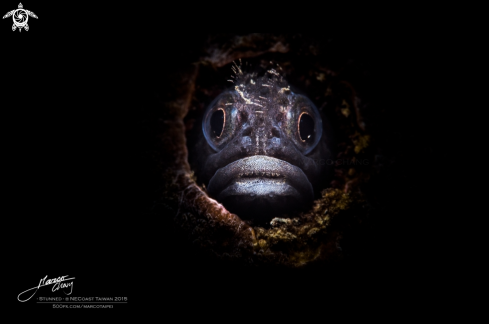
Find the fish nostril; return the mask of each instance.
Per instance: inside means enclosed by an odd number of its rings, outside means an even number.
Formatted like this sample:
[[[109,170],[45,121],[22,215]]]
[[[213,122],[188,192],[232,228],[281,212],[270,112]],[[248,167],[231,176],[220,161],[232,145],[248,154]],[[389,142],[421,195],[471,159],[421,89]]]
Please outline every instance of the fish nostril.
[[[247,122],[248,120],[248,114],[245,112],[241,111],[240,114],[240,122],[243,123]]]
[[[271,131],[272,137],[275,137],[280,138],[281,136],[280,137],[280,132],[277,127],[273,127]]]
[[[246,136],[250,136],[252,131],[252,128],[250,127],[248,127],[244,129],[242,133],[243,138],[244,137]]]

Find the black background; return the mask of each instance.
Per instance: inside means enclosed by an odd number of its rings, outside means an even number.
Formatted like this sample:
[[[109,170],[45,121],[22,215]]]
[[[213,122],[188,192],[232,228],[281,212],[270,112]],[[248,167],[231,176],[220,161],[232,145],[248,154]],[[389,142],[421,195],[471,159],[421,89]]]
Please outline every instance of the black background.
[[[61,28],[50,21],[50,12],[24,5],[42,18],[31,23],[29,32],[11,32],[9,23],[2,21],[3,65],[2,84],[3,142],[7,193],[4,232],[4,241],[15,283],[8,299],[14,301],[21,310],[46,309],[48,305],[20,304],[15,299],[18,293],[35,285],[46,275],[50,278],[66,275],[76,277],[73,296],[128,296],[129,305],[116,305],[116,309],[173,310],[175,306],[240,304],[261,309],[273,301],[311,300],[320,301],[334,295],[347,300],[361,296],[366,299],[374,291],[380,300],[412,291],[430,291],[438,279],[432,268],[439,256],[439,247],[429,237],[437,217],[432,206],[437,179],[433,157],[437,134],[436,87],[431,83],[433,72],[426,68],[433,60],[426,48],[431,41],[408,32],[353,32],[340,35],[306,34],[313,38],[332,38],[340,56],[344,55],[363,60],[370,67],[372,84],[379,104],[388,111],[378,121],[384,147],[389,147],[396,161],[373,188],[382,192],[380,205],[368,226],[358,233],[356,253],[346,263],[332,267],[294,270],[240,268],[204,259],[183,240],[173,234],[171,221],[163,215],[157,220],[148,212],[151,181],[140,176],[145,166],[140,154],[146,139],[141,133],[140,121],[151,115],[155,106],[155,95],[165,83],[165,77],[182,63],[197,60],[206,34],[170,31],[161,27],[150,34],[130,23],[116,32],[108,28]],[[46,287],[35,296],[56,296]]]

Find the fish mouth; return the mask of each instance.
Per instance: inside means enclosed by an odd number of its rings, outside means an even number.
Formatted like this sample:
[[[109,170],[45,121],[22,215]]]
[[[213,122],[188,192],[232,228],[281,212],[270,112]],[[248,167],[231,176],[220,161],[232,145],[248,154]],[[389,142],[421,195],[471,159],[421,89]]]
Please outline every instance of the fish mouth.
[[[260,223],[266,222],[279,215],[289,214],[307,206],[312,202],[314,195],[312,186],[306,175],[300,168],[280,159],[262,155],[256,155],[235,161],[217,170],[208,185],[208,193],[219,201],[231,212],[237,214],[240,218]]]

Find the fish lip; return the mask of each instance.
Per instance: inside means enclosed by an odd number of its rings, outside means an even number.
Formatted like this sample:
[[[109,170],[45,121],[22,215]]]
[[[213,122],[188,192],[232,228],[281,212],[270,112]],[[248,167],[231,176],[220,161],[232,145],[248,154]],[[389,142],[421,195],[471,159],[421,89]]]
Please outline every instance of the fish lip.
[[[262,179],[266,188],[273,191],[273,194],[279,196],[289,196],[301,201],[305,201],[312,200],[314,195],[312,185],[302,169],[283,160],[263,155],[257,155],[236,160],[217,170],[209,182],[208,187],[209,194],[219,199],[225,198],[230,195],[241,196],[250,196],[249,192],[230,189],[232,186],[236,187],[237,183],[248,183],[248,187],[255,179]],[[255,195],[251,194],[252,197],[266,197],[269,193],[257,190]],[[283,183],[283,189],[275,190],[280,187],[280,183]]]

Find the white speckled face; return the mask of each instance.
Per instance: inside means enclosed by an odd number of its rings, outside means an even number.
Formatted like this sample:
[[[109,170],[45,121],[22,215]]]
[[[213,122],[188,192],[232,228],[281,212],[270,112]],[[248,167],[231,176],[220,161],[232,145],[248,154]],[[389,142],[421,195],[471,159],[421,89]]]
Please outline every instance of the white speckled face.
[[[322,118],[317,108],[306,96],[294,93],[284,79],[277,71],[272,69],[264,76],[258,78],[253,74],[246,74],[236,65],[236,77],[233,81],[233,87],[219,95],[209,106],[204,114],[202,126],[205,142],[211,149],[205,159],[204,178],[210,195],[225,205],[230,211],[234,211],[245,218],[264,218],[258,215],[274,215],[287,213],[307,205],[314,199],[314,185],[324,172],[325,166],[314,163],[320,158],[328,158],[330,151],[324,140]]]
[[[253,145],[256,154],[262,153],[266,154],[270,146],[280,146],[286,137],[302,154],[307,155],[318,145],[322,136],[322,118],[316,106],[306,97],[292,92],[284,79],[274,70],[270,70],[271,78],[267,75],[257,78],[250,74],[243,74],[236,80],[234,88],[224,92],[211,103],[205,112],[202,129],[208,144],[217,152],[223,149],[229,142],[245,133],[242,140],[243,144]]]

